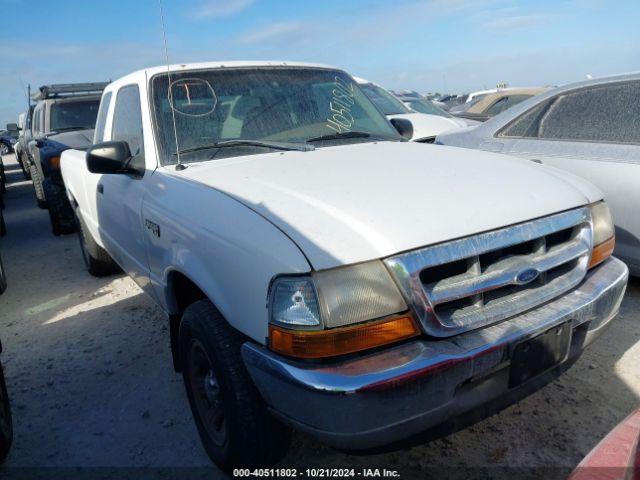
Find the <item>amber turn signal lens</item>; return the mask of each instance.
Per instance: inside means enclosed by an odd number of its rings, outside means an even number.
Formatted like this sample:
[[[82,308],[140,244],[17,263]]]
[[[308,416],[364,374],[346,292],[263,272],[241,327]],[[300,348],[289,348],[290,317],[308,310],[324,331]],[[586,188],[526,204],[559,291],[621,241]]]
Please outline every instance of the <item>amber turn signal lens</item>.
[[[49,163],[51,168],[56,170],[60,168],[60,158],[59,156],[55,156],[50,158]]]
[[[588,266],[588,268],[592,268],[603,262],[605,260],[612,255],[615,245],[615,237],[611,237],[611,238],[598,245],[594,246]]]
[[[332,357],[364,350],[410,338],[419,334],[419,330],[412,317],[405,315],[370,323],[354,326],[317,331],[284,329],[276,326],[270,325],[269,329],[270,347],[273,351],[285,355],[300,358],[312,359]]]

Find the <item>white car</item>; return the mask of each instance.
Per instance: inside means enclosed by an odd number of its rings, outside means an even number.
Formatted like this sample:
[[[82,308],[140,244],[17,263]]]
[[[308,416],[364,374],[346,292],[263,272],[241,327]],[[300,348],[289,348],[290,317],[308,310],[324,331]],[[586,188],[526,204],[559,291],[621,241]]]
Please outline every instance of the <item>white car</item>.
[[[457,133],[443,134],[436,139],[442,144],[498,152],[525,158],[565,170],[584,177],[602,189],[614,216],[617,240],[615,254],[627,263],[633,275],[640,276],[640,111],[637,106],[640,95],[640,73],[589,80],[552,89],[514,106],[473,130]]]
[[[584,180],[531,162],[475,151],[437,146],[428,147],[404,140],[346,72],[328,66],[286,62],[225,62],[164,66],[137,71],[108,85],[101,99],[94,144],[85,152],[69,149],[62,154],[61,167],[67,193],[79,219],[82,254],[89,272],[99,275],[114,271],[117,263],[167,313],[175,366],[182,374],[193,415],[205,449],[220,468],[267,467],[284,455],[291,427],[306,431],[336,447],[359,450],[383,446],[445,423],[452,428],[481,408],[485,415],[539,388],[565,370],[616,315],[626,286],[627,267],[609,254],[613,228],[601,192]]]
[[[379,85],[359,77],[354,77],[363,91],[382,113],[386,115],[390,120],[399,118],[409,120],[413,127],[413,134],[412,141],[427,143],[433,142],[438,134],[453,130],[468,127],[467,121],[450,116],[445,116],[438,114],[430,114],[420,113],[409,108],[401,101],[388,91]]]

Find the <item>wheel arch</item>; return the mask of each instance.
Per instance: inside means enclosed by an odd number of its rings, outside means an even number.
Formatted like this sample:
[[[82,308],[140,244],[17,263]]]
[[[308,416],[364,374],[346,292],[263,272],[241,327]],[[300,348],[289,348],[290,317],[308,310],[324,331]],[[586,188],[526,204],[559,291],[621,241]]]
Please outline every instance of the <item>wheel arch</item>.
[[[206,299],[215,304],[198,284],[187,275],[180,271],[174,269],[168,272],[166,279],[167,290],[166,297],[169,314],[169,319],[170,341],[174,370],[179,373],[182,369],[179,352],[179,332],[180,322],[185,309],[190,305],[196,301]]]

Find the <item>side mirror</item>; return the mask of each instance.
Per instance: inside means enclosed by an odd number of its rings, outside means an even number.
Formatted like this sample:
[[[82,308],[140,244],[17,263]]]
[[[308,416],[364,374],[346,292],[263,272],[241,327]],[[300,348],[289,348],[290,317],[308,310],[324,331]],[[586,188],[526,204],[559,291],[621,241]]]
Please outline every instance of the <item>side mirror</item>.
[[[37,147],[40,148],[44,145],[44,141],[46,140],[46,135],[43,134],[43,133],[39,133],[35,135],[34,134],[33,140],[34,140]]]
[[[107,142],[99,143],[92,146],[86,151],[86,162],[88,170],[92,173],[105,174],[126,174],[135,173],[133,169],[129,167],[132,156],[127,142],[119,141],[109,141]]]
[[[394,127],[403,138],[410,140],[413,136],[413,125],[409,120],[401,118],[394,118],[390,120],[390,121]]]

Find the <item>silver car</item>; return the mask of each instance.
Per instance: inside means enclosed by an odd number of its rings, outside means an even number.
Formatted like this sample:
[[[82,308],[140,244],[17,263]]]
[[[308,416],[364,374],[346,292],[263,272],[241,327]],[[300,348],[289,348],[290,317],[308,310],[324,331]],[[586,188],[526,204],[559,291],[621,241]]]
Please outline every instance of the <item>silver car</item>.
[[[509,154],[556,167],[588,179],[603,191],[610,207],[616,224],[616,255],[627,263],[633,276],[640,276],[640,73],[589,80],[556,88],[514,106],[478,127],[440,134],[435,143]]]

